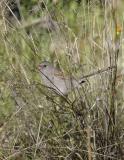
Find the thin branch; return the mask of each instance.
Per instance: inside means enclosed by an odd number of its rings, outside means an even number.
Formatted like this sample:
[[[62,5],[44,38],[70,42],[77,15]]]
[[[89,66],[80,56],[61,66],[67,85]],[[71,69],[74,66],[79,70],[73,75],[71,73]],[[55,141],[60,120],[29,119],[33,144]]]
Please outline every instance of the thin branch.
[[[109,66],[109,67],[98,70],[91,73],[83,76],[81,79],[88,78],[102,73],[107,72],[111,70],[116,68],[116,66]]]

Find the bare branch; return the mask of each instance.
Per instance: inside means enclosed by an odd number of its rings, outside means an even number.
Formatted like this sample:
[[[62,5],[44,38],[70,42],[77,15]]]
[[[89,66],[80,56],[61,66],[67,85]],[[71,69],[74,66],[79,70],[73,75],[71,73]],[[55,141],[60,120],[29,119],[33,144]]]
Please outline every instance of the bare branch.
[[[94,76],[98,74],[102,74],[100,73],[111,71],[113,68],[114,70],[116,66],[109,66],[109,67],[98,70],[91,73],[83,76],[82,79]]]

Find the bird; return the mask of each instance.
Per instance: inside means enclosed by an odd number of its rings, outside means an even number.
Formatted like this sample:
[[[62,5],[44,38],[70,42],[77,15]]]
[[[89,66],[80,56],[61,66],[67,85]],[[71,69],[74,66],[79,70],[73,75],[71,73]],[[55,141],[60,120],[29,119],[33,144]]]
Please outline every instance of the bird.
[[[76,80],[75,78],[68,76],[64,76],[63,72],[58,68],[53,65],[53,64],[48,61],[44,61],[40,64],[39,64],[38,68],[40,72],[41,77],[44,85],[47,87],[52,89],[60,95],[65,96],[69,94],[70,92],[76,88],[80,88],[82,83],[83,83],[86,81],[83,79]]]

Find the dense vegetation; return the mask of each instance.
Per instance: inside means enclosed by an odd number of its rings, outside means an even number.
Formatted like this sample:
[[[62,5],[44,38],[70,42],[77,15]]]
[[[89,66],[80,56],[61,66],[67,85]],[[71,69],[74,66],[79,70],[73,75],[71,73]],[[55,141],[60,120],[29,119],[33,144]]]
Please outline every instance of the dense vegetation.
[[[104,1],[100,0],[47,0],[41,1],[33,0],[9,1],[5,0],[0,2],[0,94],[0,159],[5,160],[80,160],[120,160],[124,159],[124,118],[123,95],[123,43],[123,8],[124,4],[123,0]],[[64,74],[72,75],[75,77],[85,77],[86,82],[81,88],[73,91],[66,97],[62,97],[54,93],[43,85],[38,69],[38,65],[44,60],[47,60],[63,70]]]

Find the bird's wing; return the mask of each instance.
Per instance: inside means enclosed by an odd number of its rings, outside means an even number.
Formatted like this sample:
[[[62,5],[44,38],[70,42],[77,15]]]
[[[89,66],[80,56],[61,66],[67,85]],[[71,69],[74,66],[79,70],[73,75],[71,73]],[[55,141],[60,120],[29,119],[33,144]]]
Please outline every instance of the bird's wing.
[[[54,73],[55,76],[62,79],[66,79],[67,78],[68,79],[64,73],[59,69],[57,68]]]
[[[72,76],[68,76],[65,74],[60,70],[58,70],[54,75],[57,77],[62,79],[65,80],[74,81],[72,80],[78,81]]]

